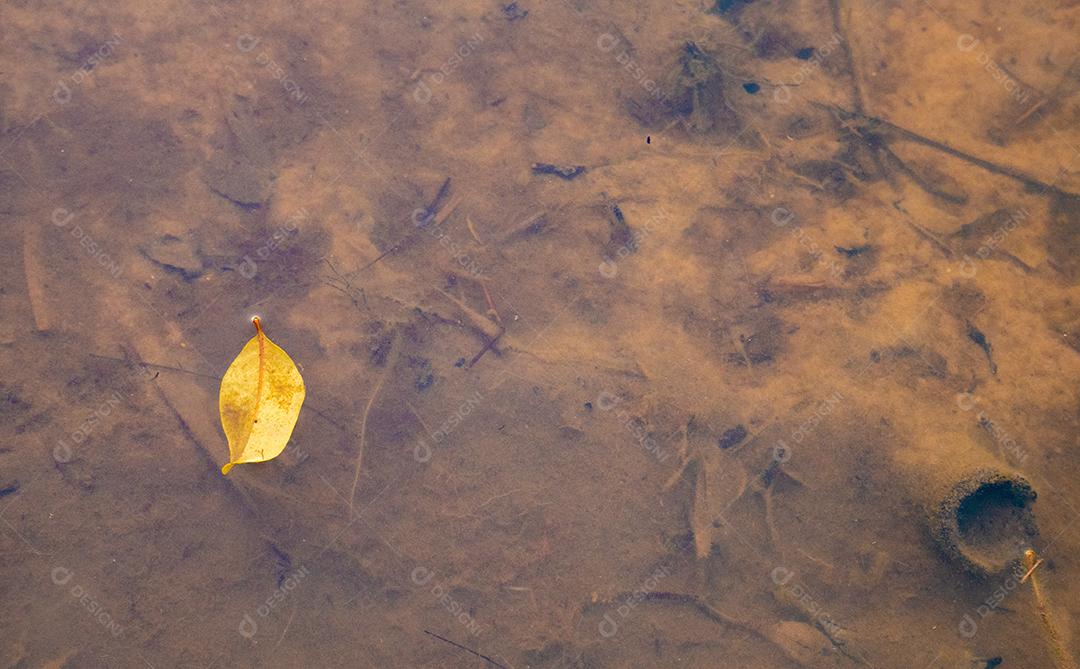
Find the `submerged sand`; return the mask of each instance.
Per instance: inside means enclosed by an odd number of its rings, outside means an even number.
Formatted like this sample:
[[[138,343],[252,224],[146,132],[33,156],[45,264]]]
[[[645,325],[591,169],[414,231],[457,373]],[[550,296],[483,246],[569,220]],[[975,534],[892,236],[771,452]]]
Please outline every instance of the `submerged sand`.
[[[0,324],[0,551],[3,555],[0,667],[483,667],[1053,667],[1030,587],[1011,572],[972,576],[933,543],[925,511],[937,471],[947,477],[957,449],[978,465],[1023,476],[1035,490],[1039,579],[1066,644],[1078,648],[1080,460],[1076,457],[1080,366],[1080,145],[1075,3],[636,2],[565,2],[351,3],[7,3],[2,11]],[[252,314],[300,366],[309,392],[290,446],[276,461],[219,472],[228,455],[217,413],[218,379],[249,336]],[[988,554],[1017,534],[1006,503],[986,517],[963,519],[961,532]]]

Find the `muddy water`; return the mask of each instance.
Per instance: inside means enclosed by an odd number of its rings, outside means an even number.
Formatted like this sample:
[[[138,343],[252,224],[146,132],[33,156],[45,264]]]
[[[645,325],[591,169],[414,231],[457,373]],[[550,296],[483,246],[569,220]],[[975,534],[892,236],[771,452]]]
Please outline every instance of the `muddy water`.
[[[260,6],[216,1],[107,6],[10,2],[2,9],[0,347],[0,584],[0,667],[1057,667],[1080,649],[1080,464],[1077,441],[1080,316],[1080,146],[1075,3],[643,2],[325,2]],[[216,408],[219,377],[248,338],[254,314],[301,367],[309,392],[290,445],[276,461],[219,472],[228,455]],[[1034,548],[1040,600],[1016,557]]]

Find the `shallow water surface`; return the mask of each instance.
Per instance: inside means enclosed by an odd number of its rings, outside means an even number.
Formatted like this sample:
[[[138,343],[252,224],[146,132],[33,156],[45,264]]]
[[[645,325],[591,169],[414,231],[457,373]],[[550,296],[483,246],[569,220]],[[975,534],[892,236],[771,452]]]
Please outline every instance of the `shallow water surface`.
[[[1009,3],[545,1],[239,3],[228,1],[87,4],[6,2],[0,90],[0,392],[0,668],[165,667],[859,667],[948,669],[1073,667],[1080,648],[1080,342],[1080,79],[1075,1]],[[220,377],[251,335],[253,315],[300,367],[308,393],[290,443],[278,459],[219,472],[229,456],[217,409]]]

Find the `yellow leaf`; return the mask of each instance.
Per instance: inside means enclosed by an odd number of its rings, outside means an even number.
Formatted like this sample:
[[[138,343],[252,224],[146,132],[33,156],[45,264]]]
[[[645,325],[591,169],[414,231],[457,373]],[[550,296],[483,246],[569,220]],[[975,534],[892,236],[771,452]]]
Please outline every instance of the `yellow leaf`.
[[[230,461],[222,467],[222,473],[226,475],[235,464],[261,462],[272,459],[283,451],[291,436],[305,396],[303,380],[293,360],[264,334],[259,317],[252,318],[257,333],[244,347],[228,368],[222,379],[219,396],[219,406],[222,425],[229,444]]]

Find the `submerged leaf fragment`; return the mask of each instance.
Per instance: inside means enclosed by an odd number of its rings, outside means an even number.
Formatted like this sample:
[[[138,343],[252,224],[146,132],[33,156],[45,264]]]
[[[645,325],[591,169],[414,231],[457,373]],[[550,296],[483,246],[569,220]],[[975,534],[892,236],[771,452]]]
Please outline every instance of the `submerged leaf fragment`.
[[[259,317],[254,317],[253,322],[257,333],[244,347],[228,368],[222,379],[219,397],[219,406],[222,425],[229,444],[230,461],[222,467],[222,473],[226,475],[235,464],[261,462],[272,459],[283,451],[291,436],[305,396],[303,380],[293,360],[264,334]]]

